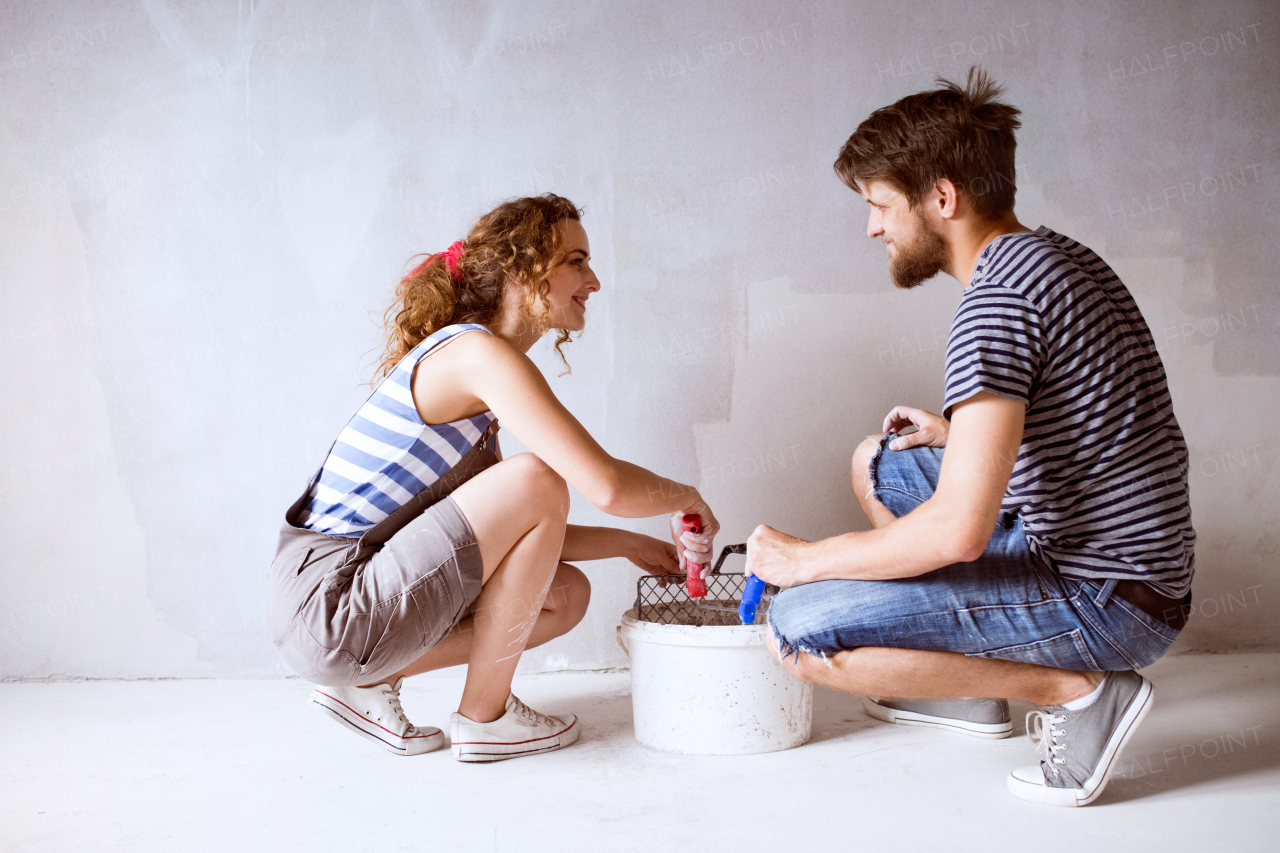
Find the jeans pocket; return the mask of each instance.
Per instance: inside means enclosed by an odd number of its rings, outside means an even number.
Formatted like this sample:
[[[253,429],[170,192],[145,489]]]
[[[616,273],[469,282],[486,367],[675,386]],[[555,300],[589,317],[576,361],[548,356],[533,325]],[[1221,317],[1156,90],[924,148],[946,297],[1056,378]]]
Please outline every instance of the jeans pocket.
[[[1102,671],[1089,650],[1080,629],[1070,631],[1044,640],[992,649],[972,654],[976,657],[1007,660],[1078,671]]]
[[[1102,608],[1080,609],[1081,617],[1092,626],[1094,635],[1102,638],[1116,653],[1118,658],[1128,664],[1127,668],[1135,670],[1145,668],[1160,658],[1178,636],[1178,632],[1151,617],[1128,602],[1113,596]],[[1108,669],[1121,668],[1118,663]]]

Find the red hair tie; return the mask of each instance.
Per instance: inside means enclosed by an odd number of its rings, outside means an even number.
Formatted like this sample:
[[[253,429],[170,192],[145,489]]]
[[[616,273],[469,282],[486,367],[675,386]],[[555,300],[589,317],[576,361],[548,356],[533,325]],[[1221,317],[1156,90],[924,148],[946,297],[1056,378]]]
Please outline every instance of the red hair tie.
[[[458,264],[465,248],[465,242],[460,240],[455,242],[444,252],[431,255],[416,267],[406,276],[404,280],[415,278],[423,274],[429,265],[438,259],[443,258],[448,272],[453,281],[459,283],[464,279]]]

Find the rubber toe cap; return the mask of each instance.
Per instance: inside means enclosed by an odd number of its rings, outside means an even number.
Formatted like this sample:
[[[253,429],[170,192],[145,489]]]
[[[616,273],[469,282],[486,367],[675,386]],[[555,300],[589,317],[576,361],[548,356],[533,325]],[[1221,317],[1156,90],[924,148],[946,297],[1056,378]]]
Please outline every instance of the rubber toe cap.
[[[1046,782],[1042,769],[1038,764],[1015,769],[1007,778],[1007,787],[1010,793],[1021,799],[1045,805],[1064,807],[1078,807],[1077,789],[1050,787]]]

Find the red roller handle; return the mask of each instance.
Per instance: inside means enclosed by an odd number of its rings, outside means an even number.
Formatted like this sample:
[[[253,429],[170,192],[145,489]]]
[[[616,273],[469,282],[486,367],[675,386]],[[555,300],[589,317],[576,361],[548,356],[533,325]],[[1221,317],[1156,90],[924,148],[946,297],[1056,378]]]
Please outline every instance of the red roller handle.
[[[705,597],[707,593],[707,588],[701,576],[703,565],[690,562],[686,560],[686,594],[691,597]],[[700,514],[685,514],[682,518],[685,532],[699,533],[703,532],[702,520]]]

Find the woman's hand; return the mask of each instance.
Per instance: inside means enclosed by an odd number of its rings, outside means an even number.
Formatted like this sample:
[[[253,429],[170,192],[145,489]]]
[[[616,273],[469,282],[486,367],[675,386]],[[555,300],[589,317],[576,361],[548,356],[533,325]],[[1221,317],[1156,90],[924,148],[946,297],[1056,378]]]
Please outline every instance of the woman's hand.
[[[720,528],[718,521],[705,502],[700,499],[683,511],[671,514],[670,521],[673,540],[680,552],[679,571],[686,572],[686,563],[690,562],[701,565],[703,569],[701,576],[705,578],[712,568],[714,550],[713,541]],[[698,534],[685,531],[682,517],[687,514],[696,514],[701,517],[703,533]]]
[[[657,576],[677,574],[681,571],[676,547],[672,544],[643,534],[628,532],[624,545],[623,556],[648,574]],[[662,581],[664,586],[668,582]]]
[[[913,425],[917,431],[909,435],[895,438],[889,444],[889,448],[895,451],[905,450],[911,447],[922,446],[941,448],[946,446],[950,425],[947,420],[935,414],[919,409],[897,405],[884,419],[882,430],[886,432],[896,432]]]

